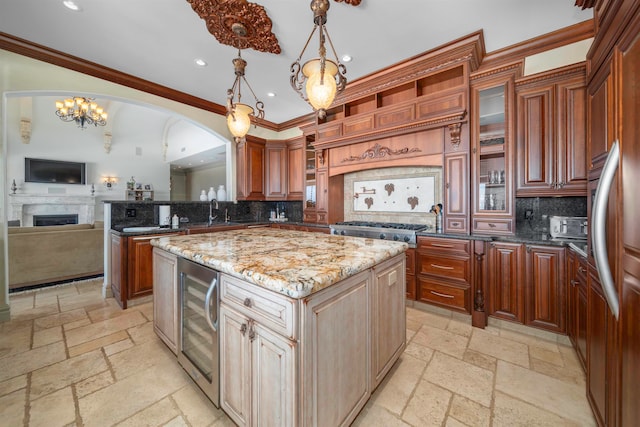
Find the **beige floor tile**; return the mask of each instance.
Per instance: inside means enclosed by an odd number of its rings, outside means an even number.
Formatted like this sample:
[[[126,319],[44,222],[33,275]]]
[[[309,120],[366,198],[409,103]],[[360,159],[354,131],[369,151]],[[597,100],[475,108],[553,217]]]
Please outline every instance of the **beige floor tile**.
[[[449,412],[449,417],[453,418],[464,425],[479,427],[486,427],[490,426],[491,412],[490,408],[484,406],[462,396],[456,394],[453,398]]]
[[[188,379],[180,367],[176,365],[152,366],[98,391],[79,399],[79,411],[85,427],[100,426],[109,426],[125,420],[145,408],[173,393],[187,384]]]
[[[108,306],[101,307],[97,309],[87,312],[87,314],[93,323],[108,319],[122,315],[123,310],[119,307],[114,307],[110,305],[106,305]]]
[[[564,366],[564,359],[558,348],[554,351],[539,347],[533,346],[529,346],[529,352],[531,359],[535,359],[549,363],[560,367]]]
[[[14,320],[15,315],[34,308],[35,306],[35,301],[36,293],[26,293],[22,294],[11,294],[9,298],[9,303],[11,307],[12,320]]]
[[[236,424],[227,417],[223,418],[215,421],[210,427],[236,427]]]
[[[139,311],[150,321],[152,322],[153,320],[153,302],[143,304],[134,306],[132,309]]]
[[[154,331],[152,322],[148,322],[128,329],[127,332],[135,344],[140,344],[152,340],[156,340],[157,336]]]
[[[86,317],[84,318],[79,320],[64,324],[63,327],[65,331],[70,331],[87,325],[91,324],[90,318]]]
[[[416,331],[408,329],[406,329],[406,335],[405,333],[406,341],[409,342],[413,338],[416,333]]]
[[[161,366],[173,365],[178,366],[175,356],[159,339],[141,344],[109,356],[109,360],[115,374],[116,379],[119,381],[136,373],[140,370],[156,365]]]
[[[75,310],[68,311],[61,313],[57,313],[52,315],[39,318],[34,320],[34,324],[35,330],[46,329],[58,326],[67,324],[88,318],[84,309],[80,308]]]
[[[110,356],[121,351],[128,349],[134,346],[134,343],[130,340],[132,339],[127,339],[105,346],[104,349],[106,356]]]
[[[171,396],[181,410],[190,426],[197,427],[206,427],[216,420],[222,418],[227,418],[222,410],[216,408],[204,395],[200,390],[189,384],[176,392]]]
[[[44,329],[34,332],[33,337],[33,348],[39,347],[63,340],[62,328],[60,326],[56,326],[48,329]]]
[[[472,333],[473,329],[470,322],[464,322],[456,319],[452,319],[447,326],[446,330],[455,334],[460,335],[466,337],[470,337]]]
[[[99,293],[81,293],[83,294],[58,296],[58,302],[61,312],[67,311],[83,307],[88,312],[108,305]]]
[[[372,397],[374,404],[384,408],[390,412],[397,415],[401,414],[415,388],[426,365],[425,361],[417,359],[409,355],[403,355],[392,369],[390,373],[374,393]]]
[[[41,317],[59,312],[58,305],[56,304],[51,304],[42,306],[29,309],[21,310],[14,314],[14,308],[11,304],[11,313],[12,321],[16,321],[18,322],[28,320],[32,320]]]
[[[574,421],[568,420],[550,412],[546,411],[497,391],[495,392],[493,427],[575,427],[589,425]]]
[[[24,425],[26,398],[26,389],[21,389],[4,396],[0,397],[0,415],[3,425],[10,426],[20,426]]]
[[[170,398],[166,397],[141,411],[120,423],[116,424],[117,427],[152,427],[165,425],[181,415]]]
[[[114,383],[115,381],[111,372],[109,371],[105,371],[103,372],[76,383],[76,393],[79,398],[83,397],[89,394],[106,387]]]
[[[93,376],[99,373],[106,371],[108,367],[104,357],[98,349],[94,351],[77,356],[40,369],[33,372],[31,380],[31,398],[35,399],[59,389],[65,387]]]
[[[58,300],[58,296],[54,294],[47,294],[37,293],[35,296],[35,307],[39,307],[43,306],[56,304],[57,306]]]
[[[189,427],[188,425],[182,416],[177,416],[168,422],[162,425],[162,427]]]
[[[436,352],[432,360],[427,367],[424,378],[431,382],[477,402],[488,407],[490,406],[494,374],[490,371],[483,369],[440,352]]]
[[[0,366],[3,366],[0,370],[0,382],[38,369],[58,362],[66,358],[65,347],[63,342],[58,342],[21,353],[14,354],[0,359]]]
[[[30,402],[29,423],[29,427],[50,427],[65,426],[71,423],[75,422],[75,407],[73,403],[73,394],[70,386],[48,395]]]
[[[540,373],[560,380],[566,382],[575,384],[584,388],[586,379],[585,374],[581,367],[572,367],[560,366],[536,359],[532,359],[532,364],[531,368],[535,371]]]
[[[416,358],[425,362],[429,362],[432,357],[434,353],[434,350],[414,342],[410,342],[406,347],[404,354],[410,355]]]
[[[20,353],[27,351],[31,348],[32,330],[31,325],[24,325],[29,327],[23,327],[5,332],[0,334],[0,358],[10,355]]]
[[[594,421],[585,397],[585,388],[578,385],[569,383],[499,360],[496,375],[496,390],[530,403],[535,406],[569,419],[575,420],[585,426],[593,425]]]
[[[463,358],[464,361],[472,364],[495,373],[497,365],[497,360],[495,357],[491,356],[472,350],[467,350],[464,355]]]
[[[408,308],[407,311],[407,319],[411,321],[416,321],[422,324],[441,329],[445,329],[451,319],[450,316],[445,316],[437,313],[429,312]]]
[[[410,427],[410,425],[401,420],[398,416],[390,413],[383,408],[377,405],[368,405],[359,415],[352,425],[352,427]]]
[[[488,333],[483,330],[475,329],[469,343],[469,349],[494,357],[500,360],[504,360],[524,367],[529,367],[529,359],[528,346],[522,343]]]
[[[85,342],[76,346],[69,348],[69,356],[72,357],[97,349],[125,340],[129,340],[129,335],[124,331],[119,331],[112,334],[105,336],[99,338],[94,340]]]
[[[4,396],[13,392],[20,389],[26,388],[27,384],[27,375],[21,375],[2,382],[0,382],[0,396]]]
[[[535,348],[552,352],[559,353],[559,346],[553,333],[547,340],[544,337],[516,332],[508,329],[502,329],[499,336],[528,345],[531,348]],[[527,329],[533,329],[532,327]]]
[[[466,424],[462,423],[454,418],[450,417],[447,417],[447,418],[444,425],[446,427],[473,427],[475,426],[470,426]]]
[[[441,426],[446,416],[447,409],[450,403],[452,393],[430,382],[424,380],[419,383],[402,416],[402,420],[413,426],[422,427]]]
[[[66,332],[67,346],[72,347],[82,343],[112,334],[116,332],[128,329],[132,327],[146,322],[146,320],[138,311],[126,311],[120,316],[70,330]]]
[[[462,359],[468,343],[468,338],[445,330],[428,326],[424,326],[414,337],[412,342],[418,344],[431,348],[458,358]]]
[[[13,332],[17,330],[26,329],[30,330],[33,326],[34,321],[30,319],[19,321],[13,319],[13,316],[10,321],[4,322],[0,322],[0,337],[4,334]]]

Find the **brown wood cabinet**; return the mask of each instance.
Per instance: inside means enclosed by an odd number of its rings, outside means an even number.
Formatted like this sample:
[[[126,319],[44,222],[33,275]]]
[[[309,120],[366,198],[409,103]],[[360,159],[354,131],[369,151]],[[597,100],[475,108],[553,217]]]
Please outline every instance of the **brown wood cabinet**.
[[[269,141],[265,147],[265,200],[286,200],[288,192],[287,184],[288,168],[288,156],[286,142],[275,142]]]
[[[567,259],[568,296],[567,325],[567,334],[571,341],[581,363],[586,373],[587,349],[586,339],[587,325],[587,260],[570,249]]]
[[[493,242],[489,244],[488,305],[489,315],[498,318],[523,323],[525,319],[524,293],[524,247],[521,243]]]
[[[417,296],[416,266],[416,251],[414,248],[410,248],[405,252],[406,262],[406,299],[411,300],[415,300]]]
[[[566,285],[565,272],[565,247],[559,247],[532,245],[526,245],[526,260],[525,275],[526,279],[525,312],[525,324],[556,332],[562,333],[566,332],[566,300],[565,289]]]
[[[305,188],[305,149],[304,138],[298,138],[287,142],[287,189],[286,200],[304,200]]]
[[[587,187],[586,150],[586,88],[584,64],[566,67],[518,80],[516,85],[518,117],[517,124],[517,142],[518,162],[516,196],[585,196]]]
[[[462,240],[434,237],[418,236],[417,243],[417,266],[417,300],[459,311],[471,313],[471,289],[472,277],[471,242],[467,240]]]
[[[166,237],[184,234],[183,232],[164,234],[129,236],[122,236],[112,231],[111,236],[111,288],[115,299],[122,308],[126,309],[130,300],[153,294],[153,275],[152,252],[153,248],[149,241],[158,237]]]
[[[236,148],[237,152],[236,172],[237,176],[237,200],[265,200],[265,140],[248,135],[245,141],[238,144]]]
[[[443,231],[446,233],[458,233],[469,234],[469,157],[467,153],[457,153],[455,154],[447,154],[444,158],[444,202]]]

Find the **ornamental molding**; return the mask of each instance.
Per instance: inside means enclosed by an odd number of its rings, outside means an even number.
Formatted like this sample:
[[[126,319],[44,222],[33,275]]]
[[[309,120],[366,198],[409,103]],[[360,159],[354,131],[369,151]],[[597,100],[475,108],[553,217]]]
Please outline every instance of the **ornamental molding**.
[[[360,161],[368,159],[384,158],[388,156],[398,155],[402,155],[417,152],[421,152],[421,150],[417,148],[410,148],[406,147],[401,149],[395,150],[385,146],[381,146],[380,144],[376,143],[373,147],[366,150],[359,156],[352,156],[345,158],[340,162],[344,163],[347,162]]]

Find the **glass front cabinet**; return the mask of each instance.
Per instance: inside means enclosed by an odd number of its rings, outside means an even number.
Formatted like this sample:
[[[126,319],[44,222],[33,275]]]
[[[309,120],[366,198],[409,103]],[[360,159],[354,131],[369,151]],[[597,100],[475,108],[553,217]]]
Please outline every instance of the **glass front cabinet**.
[[[472,118],[472,171],[474,175],[472,197],[473,208],[472,233],[498,235],[502,234],[507,235],[515,233],[514,204],[514,160],[513,156],[514,138],[514,86],[515,74],[510,74],[472,80],[471,95],[471,103],[476,114]]]

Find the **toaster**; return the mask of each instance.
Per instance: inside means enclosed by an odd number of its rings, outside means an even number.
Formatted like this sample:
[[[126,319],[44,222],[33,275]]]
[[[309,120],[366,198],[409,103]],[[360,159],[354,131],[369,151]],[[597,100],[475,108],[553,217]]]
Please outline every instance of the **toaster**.
[[[569,239],[574,240],[586,240],[588,231],[588,222],[586,217],[549,216],[550,225],[549,226],[550,234],[552,239],[561,240]]]

